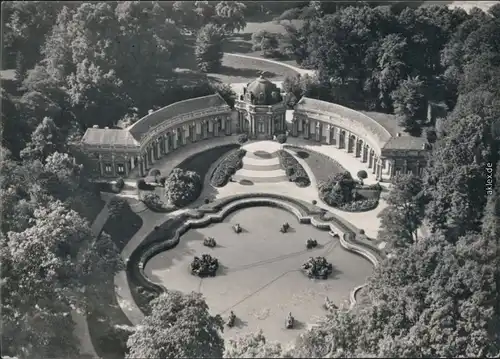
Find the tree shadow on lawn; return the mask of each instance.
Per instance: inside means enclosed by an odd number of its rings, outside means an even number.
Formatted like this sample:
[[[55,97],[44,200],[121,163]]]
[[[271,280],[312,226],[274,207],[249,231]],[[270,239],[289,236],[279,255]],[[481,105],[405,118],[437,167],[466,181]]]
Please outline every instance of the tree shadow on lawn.
[[[116,359],[124,357],[126,349],[123,342],[126,340],[124,333],[118,334],[113,329],[115,325],[132,325],[117,302],[114,283],[114,275],[109,275],[107,282],[109,284],[106,291],[99,293],[99,298],[89,298],[94,301],[98,300],[96,307],[88,314],[87,319],[89,331],[92,343],[98,355],[105,359]],[[142,219],[127,207],[126,209],[120,216],[108,218],[102,230],[110,235],[112,240],[120,252],[129,241],[142,226]]]
[[[236,39],[239,41],[244,41],[248,42],[251,41],[252,35],[252,33],[236,33],[232,35],[232,37],[228,40],[230,41]]]
[[[308,153],[304,151],[296,151],[296,155],[300,158],[303,159],[307,159],[309,157],[309,153]]]
[[[231,53],[242,53],[244,54],[249,53],[253,51],[252,46],[252,44],[248,42],[233,39],[226,41],[223,46],[224,52]],[[251,34],[247,34],[250,35],[251,38]]]
[[[267,71],[263,74],[263,71],[259,69],[242,68],[238,68],[222,65],[217,72],[211,73],[213,74],[208,76],[211,78],[215,76],[212,76],[216,74],[235,77],[249,78],[252,79],[257,78],[261,75],[263,75],[267,78],[272,78],[277,76],[277,74],[273,72]]]

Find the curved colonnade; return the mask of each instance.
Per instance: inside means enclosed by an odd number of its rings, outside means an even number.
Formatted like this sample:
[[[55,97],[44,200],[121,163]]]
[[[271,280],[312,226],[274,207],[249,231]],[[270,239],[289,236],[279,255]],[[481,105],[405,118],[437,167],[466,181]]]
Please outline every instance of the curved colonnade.
[[[303,97],[296,105],[292,121],[291,135],[295,137],[300,136],[304,138],[334,146],[352,154],[354,158],[358,158],[361,162],[366,163],[378,181],[382,178],[384,168],[390,177],[394,171],[394,166],[390,160],[386,163],[383,153],[384,146],[392,139],[391,133],[376,121],[360,112],[342,106],[327,102]]]
[[[127,260],[127,269],[131,278],[135,278],[141,286],[151,291],[160,293],[168,289],[149,279],[143,271],[149,259],[162,252],[174,248],[179,242],[182,235],[191,229],[204,227],[214,223],[220,223],[228,214],[243,208],[255,206],[268,206],[280,208],[289,212],[295,216],[301,224],[309,224],[321,230],[328,230],[333,235],[339,238],[340,245],[346,250],[360,255],[372,263],[374,267],[378,266],[383,255],[364,245],[356,239],[356,234],[338,220],[325,221],[321,219],[320,211],[310,212],[307,207],[294,199],[277,195],[265,194],[245,194],[226,198],[217,205],[208,205],[193,213],[187,212],[189,218],[185,219],[181,225],[177,227],[172,238],[151,243],[138,247]],[[356,303],[355,294],[364,284],[353,289],[350,294],[350,300],[351,308]]]
[[[215,137],[219,137],[233,134],[231,111],[230,107],[219,94],[216,94],[178,102],[150,113],[126,129],[88,128],[82,139],[84,151],[91,154],[91,158],[95,160],[97,170],[102,177],[108,177],[129,176],[133,170],[137,168],[138,176],[145,176],[154,163],[165,155],[188,144]]]

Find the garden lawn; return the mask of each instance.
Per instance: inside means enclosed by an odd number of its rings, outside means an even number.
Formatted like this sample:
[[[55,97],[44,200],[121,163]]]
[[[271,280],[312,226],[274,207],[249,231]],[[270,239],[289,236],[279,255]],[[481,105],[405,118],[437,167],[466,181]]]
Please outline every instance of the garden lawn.
[[[121,309],[116,298],[114,283],[114,275],[109,275],[108,291],[100,293],[97,304],[94,309],[87,317],[89,331],[95,351],[102,359],[123,359],[125,354],[125,349],[124,342],[116,337],[110,329],[115,325],[131,325],[128,319]],[[121,214],[115,218],[109,218],[104,226],[103,231],[110,235],[111,238],[121,253],[127,243],[142,226],[142,219],[127,206]]]
[[[246,27],[244,29],[230,37],[224,44],[223,51],[227,53],[243,54],[255,57],[264,58],[262,51],[253,51],[251,38],[253,33],[263,30],[273,33],[277,33],[282,35],[286,34],[285,28],[280,24],[273,21],[268,21],[266,22],[248,22]],[[276,60],[294,66],[298,66],[297,62],[293,59],[287,58],[275,59]],[[303,25],[303,20],[292,20],[291,24],[299,28]],[[289,20],[282,23],[290,24]]]
[[[297,72],[290,68],[277,64],[271,63],[258,59],[250,59],[224,54],[222,61],[221,67],[218,71],[205,74],[212,80],[228,84],[233,83],[247,83],[256,79],[262,74],[272,81],[283,81],[286,76],[296,76]],[[183,67],[177,69],[177,72],[182,73],[197,72],[196,62],[195,64],[193,50],[185,52],[186,61],[181,61]]]
[[[176,167],[186,171],[192,171],[197,172],[203,181],[213,163],[230,151],[238,148],[241,146],[238,144],[227,144],[229,145],[218,146],[196,154],[186,159],[182,162]]]
[[[313,173],[316,179],[317,183],[328,180],[329,177],[333,176],[338,173],[342,173],[346,171],[346,170],[343,166],[331,159],[331,158],[317,152],[299,147],[289,145],[285,145],[284,148],[289,149],[297,153],[297,157],[298,157],[305,161]]]
[[[189,157],[175,167],[187,171],[191,171],[196,172],[200,176],[202,185],[203,186],[206,176],[209,175],[209,171],[212,165],[227,153],[241,146],[238,144],[228,144],[226,145],[218,146],[193,155]],[[159,186],[155,188],[155,193],[164,201],[165,196],[163,187]],[[204,191],[202,186],[200,194]],[[167,174],[162,174],[168,176]]]

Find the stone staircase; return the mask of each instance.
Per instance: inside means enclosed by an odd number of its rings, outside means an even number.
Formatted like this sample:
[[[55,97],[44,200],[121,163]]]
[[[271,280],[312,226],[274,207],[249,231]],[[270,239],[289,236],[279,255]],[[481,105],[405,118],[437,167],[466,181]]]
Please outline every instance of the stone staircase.
[[[257,151],[253,152],[247,151],[246,155],[242,158],[243,163],[243,167],[234,174],[232,179],[242,184],[245,182],[252,183],[272,183],[289,182],[285,172],[280,166],[278,157],[276,152],[271,153],[264,151]]]

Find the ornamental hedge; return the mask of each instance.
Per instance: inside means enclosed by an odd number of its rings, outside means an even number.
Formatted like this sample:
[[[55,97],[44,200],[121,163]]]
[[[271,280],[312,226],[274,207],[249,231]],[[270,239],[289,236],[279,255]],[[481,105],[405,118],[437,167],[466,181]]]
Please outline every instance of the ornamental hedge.
[[[310,179],[304,169],[296,159],[291,154],[284,150],[278,150],[278,156],[281,167],[283,168],[290,182],[294,182],[297,186],[302,187],[306,187],[310,185]]]
[[[225,186],[228,182],[231,176],[235,174],[235,172],[243,167],[242,158],[246,155],[246,150],[242,149],[238,149],[229,153],[219,164],[213,173],[211,179],[211,184],[215,187],[221,187]]]
[[[185,171],[179,168],[174,168],[168,177],[165,182],[165,196],[168,202],[173,205],[178,207],[182,207],[190,203],[198,198],[202,189],[202,181],[200,177],[196,172],[190,171]]]

